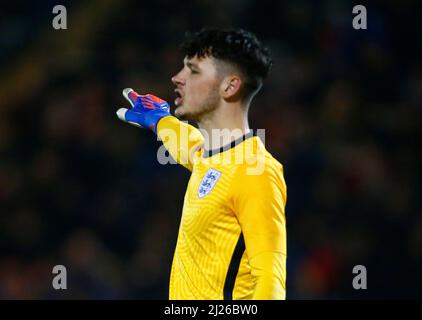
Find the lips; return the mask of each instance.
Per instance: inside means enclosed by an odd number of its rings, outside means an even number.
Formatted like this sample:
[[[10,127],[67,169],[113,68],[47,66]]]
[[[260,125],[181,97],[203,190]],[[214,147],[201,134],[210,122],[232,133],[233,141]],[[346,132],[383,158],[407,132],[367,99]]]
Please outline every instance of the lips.
[[[180,89],[175,89],[174,91],[176,95],[176,97],[174,101],[174,102],[176,106],[180,106],[183,102],[183,95]]]

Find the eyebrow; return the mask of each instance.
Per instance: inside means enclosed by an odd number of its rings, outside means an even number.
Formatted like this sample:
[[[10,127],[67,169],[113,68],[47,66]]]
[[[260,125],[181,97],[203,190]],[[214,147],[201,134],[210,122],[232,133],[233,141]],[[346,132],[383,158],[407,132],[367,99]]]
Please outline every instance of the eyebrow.
[[[191,69],[193,68],[191,67],[198,69],[199,69],[198,65],[195,64],[189,61],[184,62],[186,63],[186,66],[190,68]]]

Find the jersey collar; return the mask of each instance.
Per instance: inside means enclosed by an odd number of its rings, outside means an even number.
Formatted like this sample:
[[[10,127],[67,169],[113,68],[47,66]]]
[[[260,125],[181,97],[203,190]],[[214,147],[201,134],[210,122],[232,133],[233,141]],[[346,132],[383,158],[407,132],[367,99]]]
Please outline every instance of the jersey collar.
[[[250,131],[237,139],[232,141],[231,143],[225,145],[215,149],[210,150],[206,150],[204,149],[203,157],[206,158],[211,157],[219,153],[221,153],[228,150],[233,148],[247,139],[257,135],[256,131],[252,129]]]

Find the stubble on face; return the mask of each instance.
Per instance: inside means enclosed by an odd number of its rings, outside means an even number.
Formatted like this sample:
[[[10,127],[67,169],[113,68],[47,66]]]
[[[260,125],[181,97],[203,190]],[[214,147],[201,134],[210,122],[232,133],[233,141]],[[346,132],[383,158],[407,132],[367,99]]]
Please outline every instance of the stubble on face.
[[[219,79],[216,79],[210,87],[206,95],[199,104],[194,106],[184,105],[178,107],[175,111],[175,115],[179,118],[183,120],[188,120],[192,121],[199,122],[206,117],[208,117],[218,108],[220,100],[219,91],[219,87],[220,83]]]

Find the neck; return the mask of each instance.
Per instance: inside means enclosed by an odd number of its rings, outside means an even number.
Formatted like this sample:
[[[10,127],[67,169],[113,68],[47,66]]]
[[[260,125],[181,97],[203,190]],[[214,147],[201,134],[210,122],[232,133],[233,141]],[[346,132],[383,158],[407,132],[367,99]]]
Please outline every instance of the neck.
[[[216,109],[215,111],[202,118],[198,122],[199,127],[203,133],[205,139],[204,144],[205,150],[210,150],[217,149],[228,144],[244,135],[250,131],[247,116],[248,107],[244,108],[240,106],[226,105]]]

